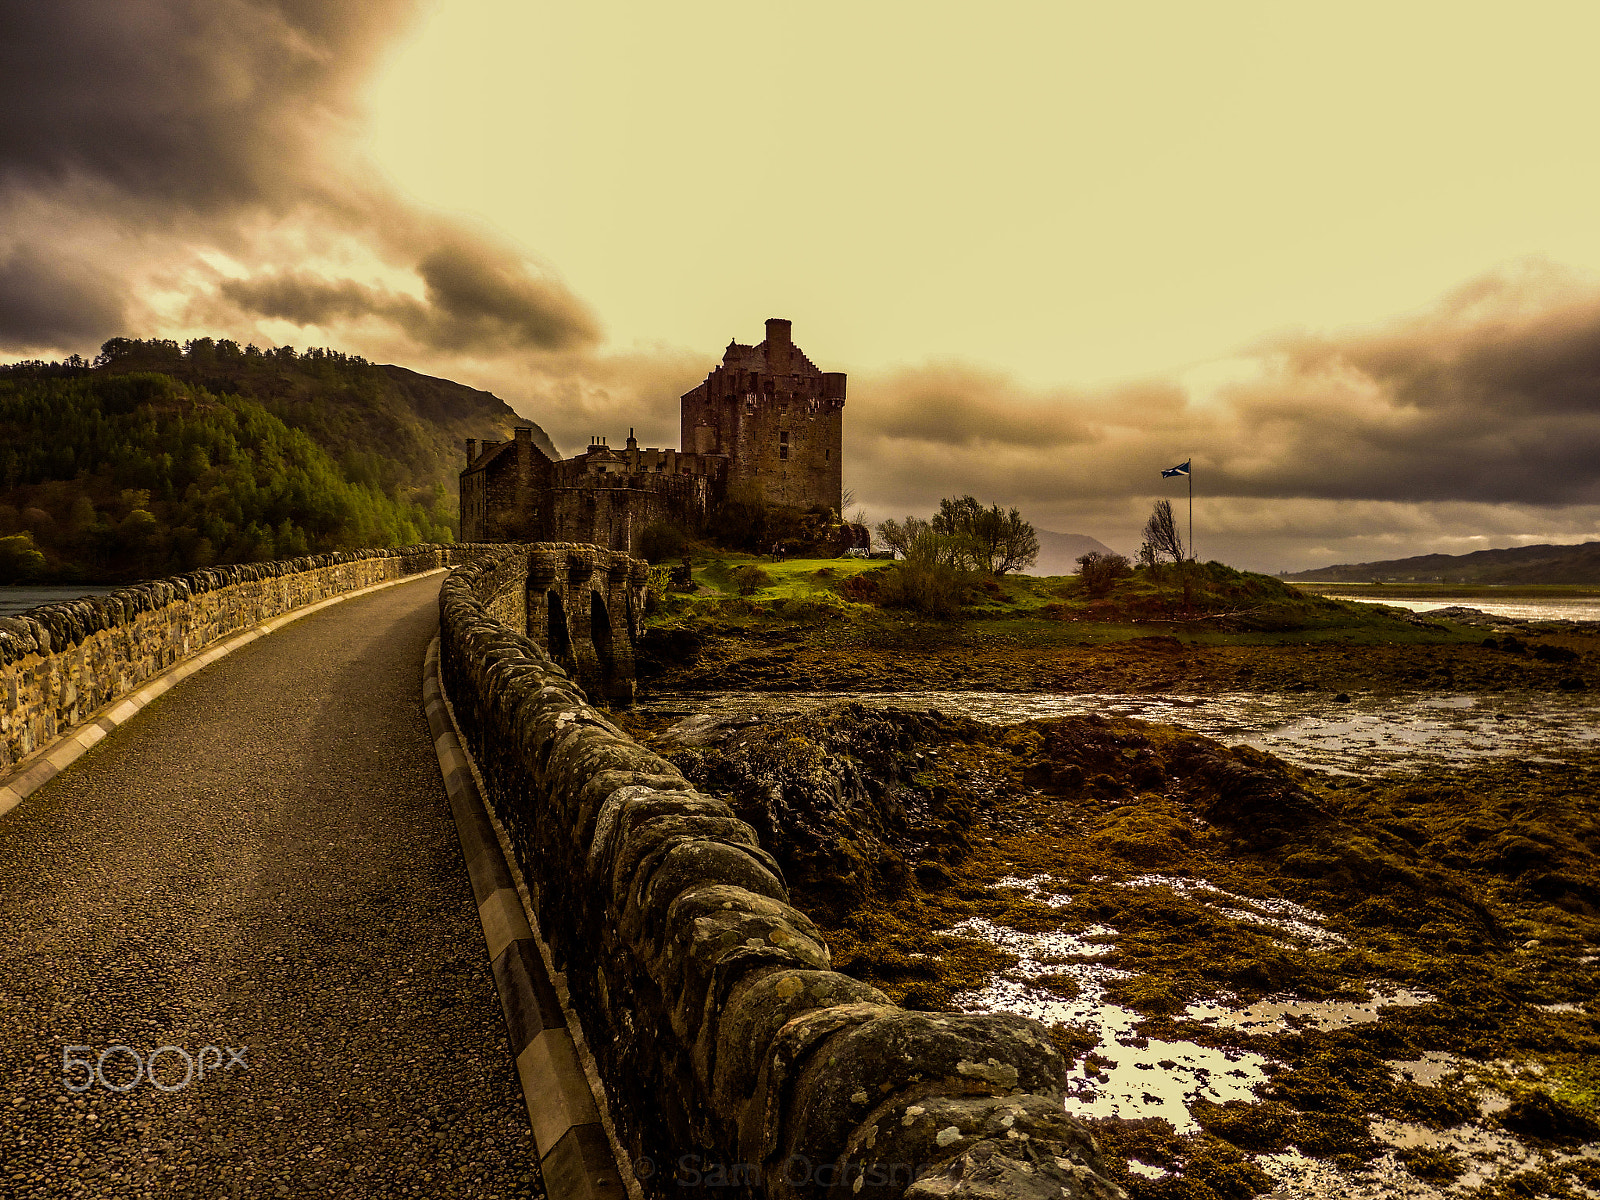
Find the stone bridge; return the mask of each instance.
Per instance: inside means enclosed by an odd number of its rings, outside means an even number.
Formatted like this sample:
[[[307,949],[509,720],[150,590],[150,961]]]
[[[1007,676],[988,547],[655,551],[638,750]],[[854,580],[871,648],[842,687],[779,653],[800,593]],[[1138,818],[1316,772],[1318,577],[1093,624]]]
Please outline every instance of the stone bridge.
[[[634,647],[641,634],[649,565],[622,552],[577,543],[536,543],[510,548],[485,575],[480,586],[486,611],[501,623],[523,633],[592,695],[614,702],[631,702],[635,688]]]
[[[865,983],[834,972],[821,933],[789,900],[780,869],[749,826],[623,733],[588,697],[627,698],[647,576],[642,563],[589,545],[427,546],[215,569],[0,620],[0,1113],[0,1170],[6,1195],[548,1195],[553,1200],[642,1200],[698,1190],[717,1196],[1110,1200],[1093,1141],[1062,1110],[1063,1060],[1045,1029],[1021,1017],[902,1011]],[[183,1056],[205,1067],[210,1047],[230,1067],[185,1079]]]

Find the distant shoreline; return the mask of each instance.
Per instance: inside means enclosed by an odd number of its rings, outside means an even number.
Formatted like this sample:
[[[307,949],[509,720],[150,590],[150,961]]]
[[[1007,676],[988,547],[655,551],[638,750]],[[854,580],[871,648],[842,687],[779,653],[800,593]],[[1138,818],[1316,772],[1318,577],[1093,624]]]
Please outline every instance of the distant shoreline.
[[[1521,598],[1532,599],[1600,599],[1600,586],[1589,584],[1475,584],[1453,583],[1366,583],[1287,580],[1290,585],[1305,591],[1328,596],[1383,602],[1383,596],[1423,598],[1431,600],[1460,599],[1504,600]]]

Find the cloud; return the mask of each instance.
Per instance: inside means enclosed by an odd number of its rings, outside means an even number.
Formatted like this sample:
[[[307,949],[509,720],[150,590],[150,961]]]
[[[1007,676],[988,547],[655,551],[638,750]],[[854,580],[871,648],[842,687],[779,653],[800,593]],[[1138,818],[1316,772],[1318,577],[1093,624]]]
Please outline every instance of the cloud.
[[[1007,445],[1083,443],[1093,436],[1076,411],[1080,398],[1066,392],[1025,395],[1005,374],[952,360],[903,371],[881,386],[869,390],[870,399],[860,414],[857,427],[863,435],[925,446],[972,447]]]
[[[1038,391],[1000,374],[950,364],[854,378],[847,412],[846,475],[876,517],[931,509],[940,496],[962,491],[1029,510],[1044,527],[1090,534],[1131,550],[1152,498],[1184,498],[1184,489],[1160,478],[1159,469],[1193,456],[1198,528],[1245,565],[1313,565],[1330,555],[1388,557],[1459,543],[1474,550],[1472,536],[1579,538],[1600,536],[1600,287],[1542,263],[1523,263],[1470,282],[1424,312],[1357,330],[1282,335],[1245,349],[1230,381],[1204,392],[1157,380],[1101,391]]]
[[[418,0],[0,0],[0,354],[88,353],[110,335],[316,341],[494,388],[573,450],[594,433],[620,438],[631,425],[646,444],[677,444],[677,398],[714,364],[716,349],[650,346],[606,352],[596,317],[547,262],[464,218],[428,210],[385,184],[364,153],[364,90],[386,49],[419,18]],[[1472,538],[1577,540],[1600,532],[1600,285],[1542,263],[1523,263],[1472,280],[1424,311],[1360,329],[1283,333],[1239,351],[1230,383],[1204,385],[1152,378],[1113,388],[1037,388],[980,365],[944,360],[892,372],[853,372],[845,415],[847,480],[877,517],[930,510],[941,496],[964,491],[1023,509],[1045,528],[1089,533],[1131,550],[1152,497],[1184,494],[1159,469],[1193,456],[1201,548],[1245,565],[1297,566],[1470,544]]]
[[[114,334],[151,335],[185,316],[241,336],[263,318],[315,326],[332,339],[351,324],[368,332],[390,326],[415,353],[544,352],[593,345],[599,335],[595,317],[546,264],[468,221],[431,212],[382,184],[362,153],[362,90],[383,51],[420,12],[412,0],[81,0],[0,0],[6,34],[0,50],[0,259],[0,350],[73,349]],[[292,243],[298,268],[287,273],[279,266]],[[227,275],[206,266],[220,254],[231,266]],[[182,302],[163,310],[160,298],[175,291]]]
[[[447,353],[490,353],[522,349],[565,350],[587,345],[599,336],[590,314],[558,283],[537,273],[515,255],[481,238],[447,237],[417,257],[415,271],[424,288],[421,297],[385,287],[303,271],[263,271],[250,276],[221,280],[216,294],[244,313],[330,330],[371,317],[398,327],[420,346]]]
[[[43,346],[69,345],[97,335],[102,330],[117,326],[124,312],[117,295],[116,281],[84,262],[55,261],[32,247],[19,246],[0,260],[0,329],[12,330],[23,344]]]

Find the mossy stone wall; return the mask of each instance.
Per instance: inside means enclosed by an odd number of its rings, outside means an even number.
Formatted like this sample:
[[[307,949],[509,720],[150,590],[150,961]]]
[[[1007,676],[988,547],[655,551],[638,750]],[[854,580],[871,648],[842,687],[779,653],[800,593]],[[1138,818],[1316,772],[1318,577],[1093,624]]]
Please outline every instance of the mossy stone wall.
[[[1019,1016],[913,1012],[894,1007],[876,988],[831,970],[829,952],[814,924],[790,905],[781,869],[725,802],[696,792],[677,769],[621,732],[527,631],[497,617],[520,566],[485,557],[452,571],[441,589],[441,670],[457,719],[533,892],[543,932],[560,964],[607,1090],[617,1129],[648,1193],[681,1196],[683,1186],[717,1188],[717,1194],[896,1196],[1113,1197],[1091,1138],[1063,1112],[1064,1063],[1043,1026]],[[573,561],[567,553],[537,546],[528,592]]]
[[[342,552],[266,563],[223,566],[119,589],[109,594],[41,605],[15,617],[0,617],[0,773],[72,731],[107,705],[135,691],[165,669],[259,623],[313,603],[362,588],[460,562],[478,551],[463,545],[422,545],[413,547]]]

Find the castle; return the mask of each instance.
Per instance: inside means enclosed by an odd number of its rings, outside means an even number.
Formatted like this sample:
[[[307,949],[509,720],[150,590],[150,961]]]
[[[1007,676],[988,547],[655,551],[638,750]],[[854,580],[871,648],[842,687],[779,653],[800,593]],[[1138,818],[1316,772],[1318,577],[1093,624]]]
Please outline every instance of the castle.
[[[512,442],[467,440],[467,464],[460,476],[462,541],[571,541],[637,553],[643,529],[658,522],[697,530],[729,496],[796,510],[839,511],[842,485],[842,419],[846,374],[820,371],[792,341],[790,320],[768,319],[765,340],[758,345],[728,344],[721,362],[702,383],[681,397],[681,449],[640,448],[630,430],[625,449],[613,449],[596,437],[583,454],[554,462],[533,444],[531,427],[516,428]]]

